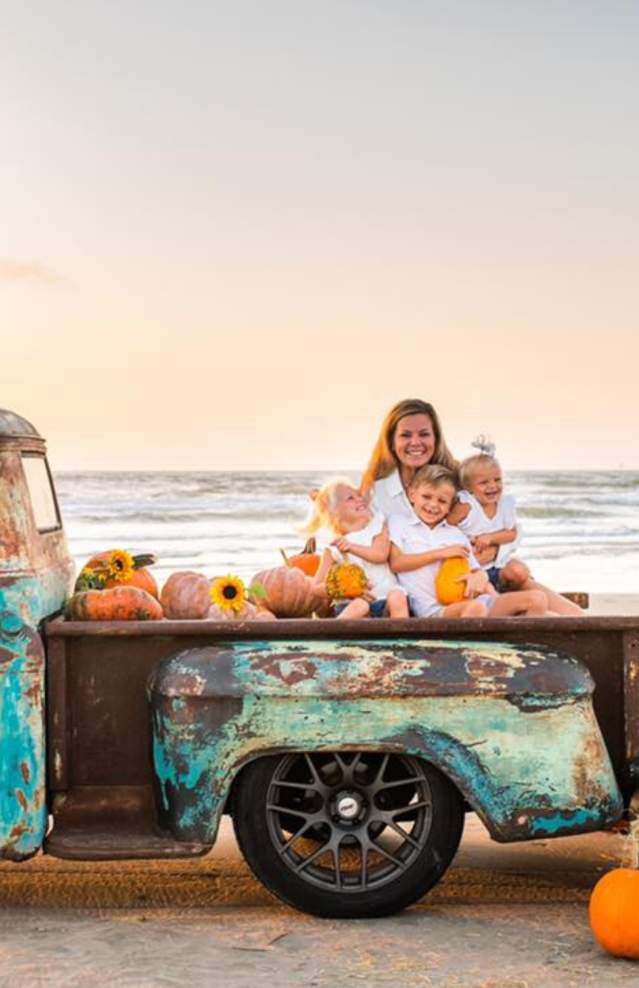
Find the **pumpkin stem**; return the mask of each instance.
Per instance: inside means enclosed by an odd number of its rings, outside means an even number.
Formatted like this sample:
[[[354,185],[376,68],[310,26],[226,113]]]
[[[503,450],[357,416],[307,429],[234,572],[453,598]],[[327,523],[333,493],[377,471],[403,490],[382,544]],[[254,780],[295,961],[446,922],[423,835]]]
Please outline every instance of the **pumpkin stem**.
[[[287,556],[284,550],[280,548],[280,552],[283,558],[285,565],[289,567],[291,565]]]
[[[155,564],[157,561],[157,556],[151,553],[139,554],[132,556],[134,569],[140,569]]]
[[[316,541],[315,537],[311,537],[307,540],[301,554],[316,554]]]

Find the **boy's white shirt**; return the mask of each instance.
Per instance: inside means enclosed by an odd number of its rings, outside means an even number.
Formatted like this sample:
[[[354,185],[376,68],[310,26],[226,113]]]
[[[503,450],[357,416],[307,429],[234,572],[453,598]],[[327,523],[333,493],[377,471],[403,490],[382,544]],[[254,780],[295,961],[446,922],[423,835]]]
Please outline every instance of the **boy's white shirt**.
[[[388,562],[380,563],[373,563],[354,554],[348,556],[348,561],[356,563],[364,570],[372,593],[376,599],[385,599],[390,591],[399,588],[400,584],[390,568]],[[381,533],[386,520],[380,511],[373,511],[371,519],[363,529],[347,533],[344,536],[348,541],[356,545],[371,547],[374,538]],[[329,550],[334,559],[338,562],[344,561],[345,557],[336,546],[328,546]]]
[[[389,519],[389,531],[391,540],[403,553],[414,554],[427,552],[453,545],[465,545],[470,549],[469,562],[472,570],[479,568],[468,539],[459,527],[450,525],[445,519],[432,529],[419,519],[414,512],[411,519],[396,514]],[[436,597],[435,580],[442,561],[436,561],[417,569],[397,574],[400,585],[406,589],[413,613],[418,617],[430,617],[435,615],[443,608]]]
[[[515,554],[520,541],[520,531],[517,521],[515,500],[512,495],[504,494],[500,497],[494,518],[489,518],[475,497],[466,490],[461,490],[458,495],[459,502],[469,505],[470,510],[465,519],[459,523],[459,528],[470,538],[483,534],[517,527],[517,536],[514,542],[499,545],[496,558],[492,561],[483,565],[483,569],[488,569],[494,566],[500,568],[504,566]]]
[[[373,484],[371,509],[381,512],[387,520],[394,515],[398,515],[409,518],[414,514],[413,509],[402,484],[398,470],[396,470],[387,477],[376,480]]]

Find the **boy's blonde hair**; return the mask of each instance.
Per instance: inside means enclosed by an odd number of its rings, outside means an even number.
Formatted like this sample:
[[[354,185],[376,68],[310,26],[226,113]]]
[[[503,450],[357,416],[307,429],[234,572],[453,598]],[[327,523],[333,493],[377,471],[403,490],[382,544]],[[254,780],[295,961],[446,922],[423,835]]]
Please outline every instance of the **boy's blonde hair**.
[[[322,528],[334,529],[334,516],[337,499],[337,487],[344,486],[356,489],[350,481],[344,478],[338,477],[329,480],[321,488],[311,491],[312,505],[303,526],[299,529],[300,533],[309,537],[313,535]]]
[[[456,492],[459,490],[459,484],[456,472],[442,465],[436,464],[429,464],[417,470],[409,485],[409,490],[415,490],[424,485],[432,486],[436,488],[447,484],[453,487]]]

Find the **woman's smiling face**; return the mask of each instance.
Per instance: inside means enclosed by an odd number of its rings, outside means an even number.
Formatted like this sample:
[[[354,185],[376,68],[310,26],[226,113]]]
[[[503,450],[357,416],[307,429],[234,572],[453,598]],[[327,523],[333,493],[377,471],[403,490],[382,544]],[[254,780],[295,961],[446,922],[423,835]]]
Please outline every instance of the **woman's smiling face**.
[[[426,414],[415,414],[402,417],[398,423],[392,440],[392,450],[401,467],[406,467],[411,470],[415,470],[430,463],[435,451],[435,435],[431,418]]]

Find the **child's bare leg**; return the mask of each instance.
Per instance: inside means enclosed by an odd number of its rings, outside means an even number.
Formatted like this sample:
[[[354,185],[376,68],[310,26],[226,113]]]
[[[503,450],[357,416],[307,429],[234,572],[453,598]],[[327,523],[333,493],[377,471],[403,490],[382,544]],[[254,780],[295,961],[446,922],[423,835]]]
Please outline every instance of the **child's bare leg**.
[[[500,570],[500,584],[507,590],[532,589],[526,585],[531,579],[531,575],[528,566],[519,559],[513,558]]]
[[[449,618],[482,617],[488,615],[488,609],[483,602],[475,599],[470,599],[458,603],[447,605],[442,609],[441,616]]]
[[[526,588],[544,593],[546,600],[548,609],[552,610],[557,616],[583,616],[583,611],[578,605],[546,587],[531,579],[527,583]]]
[[[392,618],[407,618],[409,615],[407,598],[405,593],[400,590],[391,590],[387,597],[387,607],[388,615]]]
[[[495,617],[521,615],[534,616],[547,616],[547,604],[545,595],[540,590],[528,590],[526,591],[515,591],[499,595],[490,609],[490,616]]]
[[[362,597],[351,600],[345,608],[337,615],[337,619],[354,619],[367,617],[370,610],[370,604]]]

